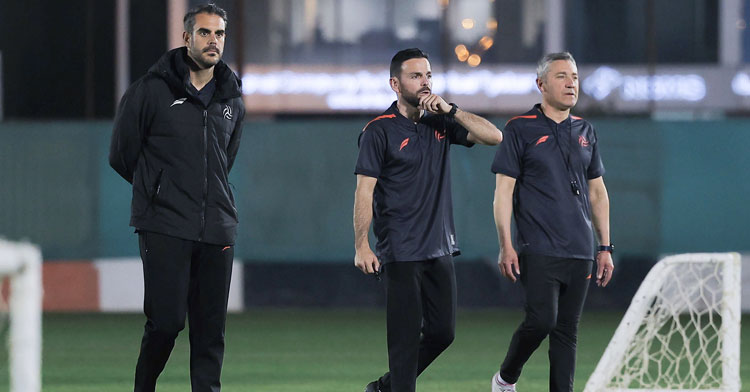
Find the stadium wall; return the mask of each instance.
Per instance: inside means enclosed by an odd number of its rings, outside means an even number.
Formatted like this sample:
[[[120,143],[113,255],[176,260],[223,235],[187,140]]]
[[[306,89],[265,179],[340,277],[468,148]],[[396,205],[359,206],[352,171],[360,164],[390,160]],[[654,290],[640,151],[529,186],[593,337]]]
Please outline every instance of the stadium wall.
[[[43,286],[43,311],[82,312],[140,312],[143,308],[143,275],[142,264],[139,258],[114,258],[110,259],[61,261],[48,261],[43,264],[42,274]],[[244,280],[243,263],[235,261],[233,266],[228,305],[229,311],[240,311],[244,309]]]
[[[750,251],[746,230],[750,216],[745,200],[750,191],[750,131],[750,120],[683,122],[660,122],[647,119],[592,118],[599,132],[612,208],[612,229],[619,255],[651,256],[688,251]],[[240,152],[231,176],[241,217],[236,255],[242,259],[272,262],[349,262],[352,256],[351,214],[355,177],[352,173],[357,151],[357,137],[366,119],[312,120],[257,121],[246,124]],[[66,259],[137,256],[137,241],[129,226],[130,186],[109,168],[107,158],[111,126],[110,122],[0,122],[0,234],[12,239],[26,238],[41,245],[47,259]],[[494,178],[489,169],[495,149],[477,145],[471,149],[454,148],[452,158],[455,217],[464,259],[494,259],[498,250],[491,211]],[[504,119],[493,119],[498,126],[504,124]]]
[[[246,124],[240,152],[231,176],[241,217],[236,256],[245,262],[245,299],[252,298],[248,305],[294,304],[346,305],[346,298],[338,299],[330,293],[332,280],[342,293],[371,283],[351,267],[352,251],[351,209],[355,178],[352,172],[357,153],[356,140],[367,118],[327,119],[252,121]],[[613,239],[617,245],[618,275],[613,283],[617,297],[591,295],[588,302],[604,306],[627,304],[638,283],[660,255],[696,251],[749,251],[746,229],[750,215],[744,199],[750,193],[749,120],[742,119],[690,122],[661,122],[640,118],[590,118],[597,128],[607,171],[605,177],[611,197]],[[27,239],[41,245],[46,260],[103,260],[137,257],[137,240],[129,223],[130,186],[109,168],[107,158],[112,122],[6,122],[0,126],[0,234],[10,239]],[[475,289],[471,282],[493,274],[497,245],[491,210],[494,180],[489,168],[495,149],[477,145],[471,149],[455,147],[452,160],[455,218],[463,255],[458,258],[459,273],[466,275],[465,293]],[[502,299],[480,299],[507,288],[490,285],[465,298],[468,304],[487,305],[505,304]],[[317,300],[293,289],[306,286]],[[361,304],[379,304],[374,296]],[[506,119],[492,119],[501,126]]]
[[[266,307],[383,307],[385,303],[384,284],[371,275],[366,276],[351,266],[340,263],[244,263],[235,259],[229,301],[229,310],[236,312],[247,308]],[[43,264],[44,311],[67,312],[138,312],[142,310],[143,294],[142,263],[136,258],[115,258],[87,261],[48,261]],[[522,307],[523,295],[520,285],[513,284],[501,277],[494,262],[469,261],[455,264],[458,293],[458,305],[463,308],[492,307]],[[653,263],[647,260],[628,259],[616,273],[616,277],[607,288],[599,288],[592,282],[586,304],[589,309],[623,309],[627,307],[636,290]],[[750,284],[742,284],[742,313],[750,313]],[[750,282],[750,254],[743,256],[743,282]]]

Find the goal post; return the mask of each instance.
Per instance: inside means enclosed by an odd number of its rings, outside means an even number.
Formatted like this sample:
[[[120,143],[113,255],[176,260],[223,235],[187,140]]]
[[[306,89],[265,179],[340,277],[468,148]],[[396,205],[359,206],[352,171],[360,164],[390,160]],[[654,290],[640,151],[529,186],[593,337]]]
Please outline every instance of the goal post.
[[[10,392],[41,392],[41,346],[42,285],[41,272],[42,257],[39,248],[28,243],[16,243],[7,241],[0,238],[0,277],[7,277],[10,283],[9,292],[9,324],[7,345],[9,362]]]
[[[608,346],[586,385],[584,392],[605,392],[646,391],[657,392],[694,391],[735,392],[740,390],[740,328],[741,266],[739,253],[695,253],[665,257],[654,266],[641,284]]]

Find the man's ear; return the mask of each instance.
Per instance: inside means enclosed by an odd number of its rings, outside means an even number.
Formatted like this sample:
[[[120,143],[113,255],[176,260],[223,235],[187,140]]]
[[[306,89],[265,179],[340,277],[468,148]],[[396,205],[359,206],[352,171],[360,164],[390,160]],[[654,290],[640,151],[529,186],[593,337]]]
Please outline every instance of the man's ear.
[[[189,41],[191,36],[190,33],[186,32],[183,32],[183,44],[184,42],[185,46],[189,46]]]
[[[400,94],[400,83],[397,77],[391,77],[389,81],[390,86],[393,91],[398,94]]]
[[[543,93],[546,89],[544,86],[542,79],[538,78],[536,80],[537,87],[539,90],[539,91]]]

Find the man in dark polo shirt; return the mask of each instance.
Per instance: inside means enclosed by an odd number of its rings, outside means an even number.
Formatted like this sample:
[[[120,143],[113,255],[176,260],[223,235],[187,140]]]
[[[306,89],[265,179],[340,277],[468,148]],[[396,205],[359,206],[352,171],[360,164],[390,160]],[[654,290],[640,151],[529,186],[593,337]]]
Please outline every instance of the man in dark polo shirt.
[[[612,277],[613,267],[609,228],[609,200],[602,177],[604,170],[599,154],[597,134],[591,124],[579,117],[570,115],[570,110],[577,102],[579,86],[576,62],[568,52],[549,54],[542,59],[537,68],[537,85],[542,95],[542,102],[525,114],[511,119],[505,126],[505,140],[497,150],[492,169],[496,176],[494,214],[500,245],[499,266],[503,275],[514,282],[520,277],[526,296],[525,319],[514,333],[503,364],[492,380],[492,392],[514,391],[523,366],[545,337],[549,336],[550,392],[573,391],[578,322],[589,285],[594,257],[592,222],[600,242],[596,252],[597,284],[605,287]],[[517,233],[515,250],[511,238],[511,214],[515,218]]]
[[[452,256],[460,254],[453,224],[450,176],[450,144],[459,144],[470,147],[475,143],[495,145],[502,141],[502,133],[486,119],[459,109],[431,92],[431,69],[427,54],[416,48],[399,51],[392,59],[390,69],[390,85],[398,99],[385,112],[368,123],[359,136],[359,154],[356,166],[357,184],[354,209],[355,265],[366,274],[382,274],[385,278],[387,302],[387,335],[390,372],[367,385],[365,392],[414,392],[417,376],[453,341],[455,326],[456,290]],[[368,233],[372,219],[377,242],[375,253],[370,248]]]

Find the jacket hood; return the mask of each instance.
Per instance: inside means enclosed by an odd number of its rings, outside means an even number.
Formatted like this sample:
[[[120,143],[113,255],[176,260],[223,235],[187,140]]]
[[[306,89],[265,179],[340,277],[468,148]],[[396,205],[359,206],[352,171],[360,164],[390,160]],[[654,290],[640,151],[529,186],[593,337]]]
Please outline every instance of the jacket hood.
[[[189,67],[188,62],[192,61],[187,54],[187,48],[183,46],[166,52],[149,70],[148,73],[162,79],[173,89],[188,92],[187,87],[189,83]],[[216,95],[219,99],[226,99],[240,97],[242,93],[241,86],[241,81],[231,69],[226,64],[222,59],[214,67],[214,77],[217,86]]]

